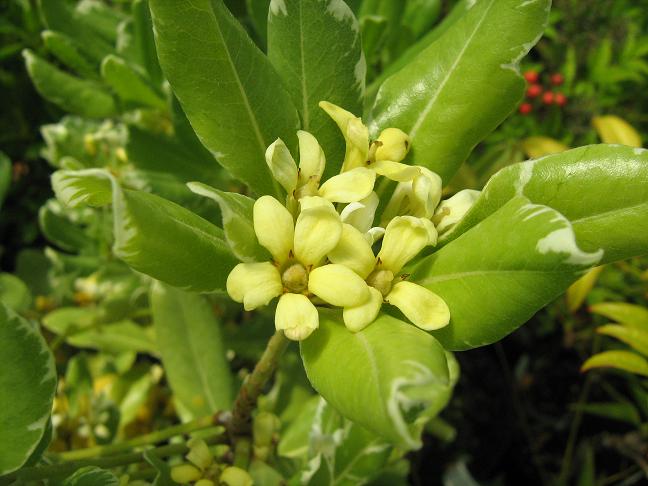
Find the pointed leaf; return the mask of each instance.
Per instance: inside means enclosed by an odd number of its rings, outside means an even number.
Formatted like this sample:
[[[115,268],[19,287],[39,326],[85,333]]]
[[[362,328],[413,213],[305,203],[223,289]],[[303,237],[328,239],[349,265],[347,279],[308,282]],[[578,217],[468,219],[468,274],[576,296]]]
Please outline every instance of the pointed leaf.
[[[44,98],[69,112],[92,118],[103,118],[112,116],[117,110],[112,96],[101,85],[67,74],[28,50],[24,50],[24,54],[27,70],[37,90]]]
[[[371,114],[372,121],[370,126],[373,136],[386,127],[397,127],[410,134],[412,145],[409,159],[412,164],[425,166],[438,173],[446,183],[466,158],[474,146],[507,117],[522,97],[526,83],[519,74],[518,63],[540,38],[546,23],[550,4],[549,0],[487,0],[473,3],[469,10],[450,25],[443,35],[421,52],[408,64],[385,81],[378,92]]]
[[[56,370],[53,356],[36,327],[24,319],[15,314],[0,303],[0,354],[2,361],[0,368],[0,408],[2,412],[0,419],[0,476],[7,474],[19,468],[27,461],[38,445],[47,427],[51,411],[56,385]]]
[[[165,100],[142,78],[140,74],[131,67],[125,60],[113,55],[109,55],[103,61],[101,65],[101,74],[104,80],[124,102],[137,105],[142,105],[163,110],[167,109],[167,104]]]
[[[175,397],[176,403],[184,417],[202,417],[230,408],[232,399],[232,380],[228,362],[226,358],[220,325],[211,307],[204,297],[194,293],[184,292],[156,282],[152,289],[151,296],[153,318],[159,349],[167,376]]]
[[[97,69],[77,48],[71,38],[59,32],[45,30],[41,34],[44,44],[48,51],[58,59],[62,63],[70,69],[74,71],[84,78],[97,78]]]
[[[119,486],[120,482],[118,478],[111,472],[94,466],[86,466],[79,469],[73,474],[67,478],[62,482],[62,486],[96,486],[100,485],[105,486]]]
[[[466,230],[492,213],[516,195],[524,195],[534,203],[547,205],[557,210],[571,221],[579,243],[587,252],[602,248],[606,251],[601,264],[646,253],[648,246],[648,150],[612,145],[592,145],[571,150],[539,159],[512,165],[500,171],[490,179],[478,200],[466,216],[450,234],[449,239],[456,238]]]
[[[366,65],[361,46],[359,26],[350,8],[341,0],[275,0],[271,2],[268,20],[268,57],[283,80],[301,117],[302,129],[314,133],[325,153],[327,160],[325,179],[338,173],[344,157],[344,140],[336,124],[317,104],[321,101],[331,102],[357,115],[361,115],[365,83]],[[326,47],[323,48],[322,40],[326,38]]]
[[[345,328],[339,315],[320,311],[320,327],[307,339],[301,342],[301,352],[308,378],[316,390],[337,410],[344,416],[389,441],[406,449],[414,449],[421,446],[420,434],[425,421],[438,412],[445,403],[445,393],[450,386],[447,362],[443,349],[433,337],[413,326],[386,315],[379,316],[377,320],[360,332],[352,333]],[[342,361],[346,365],[340,370]]]
[[[516,197],[481,223],[424,260],[413,270],[411,280],[430,289],[442,297],[449,307],[451,319],[448,326],[433,333],[447,349],[462,350],[492,343],[504,337],[525,322],[536,312],[559,295],[588,268],[598,263],[603,251],[586,253],[577,246],[570,223],[556,211],[546,206],[531,204],[524,197]]]
[[[636,328],[619,325],[609,324],[597,328],[597,333],[613,337],[627,344],[648,358],[648,330],[643,330]]]
[[[566,296],[568,310],[573,313],[579,309],[596,283],[600,274],[604,268],[604,266],[600,266],[592,269],[571,285],[567,291]]]
[[[606,351],[597,354],[587,359],[580,369],[583,371],[588,371],[595,368],[613,368],[648,377],[648,360],[640,355],[629,351]]]
[[[162,68],[199,138],[225,168],[260,194],[282,194],[264,162],[265,149],[278,137],[295,145],[298,116],[289,96],[267,58],[258,49],[227,9],[222,0],[151,0],[150,5],[155,29],[157,50]]]
[[[634,327],[648,331],[648,308],[633,304],[622,302],[603,302],[591,306],[589,311],[604,316],[617,322],[630,327]]]
[[[227,274],[238,262],[225,241],[223,231],[199,216],[179,205],[155,195],[139,191],[122,190],[113,177],[106,171],[92,169],[81,171],[59,171],[53,175],[53,184],[55,192],[64,203],[73,205],[88,202],[95,205],[102,205],[112,201],[115,240],[113,252],[134,269],[175,286],[201,292],[224,291]]]
[[[191,182],[187,185],[192,192],[210,198],[217,202],[221,210],[223,221],[223,227],[226,239],[234,255],[242,261],[251,262],[257,262],[270,260],[270,254],[258,242],[253,225],[253,212],[254,200],[244,195],[219,190],[198,182]]]

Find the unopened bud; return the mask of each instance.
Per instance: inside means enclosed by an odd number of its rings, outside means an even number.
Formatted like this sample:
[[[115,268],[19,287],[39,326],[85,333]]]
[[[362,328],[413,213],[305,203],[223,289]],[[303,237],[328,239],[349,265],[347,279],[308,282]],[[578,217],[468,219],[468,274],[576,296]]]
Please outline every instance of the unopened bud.
[[[186,484],[186,483],[199,480],[203,476],[200,470],[194,466],[190,464],[180,464],[182,465],[174,466],[171,470],[171,477],[174,482],[181,484]]]
[[[273,414],[268,412],[260,412],[254,419],[253,428],[254,444],[257,446],[267,446],[271,444],[281,424],[279,418]]]
[[[247,471],[237,467],[227,467],[222,473],[220,477],[220,482],[228,486],[252,486],[253,482],[252,478]]]
[[[376,150],[375,156],[376,161],[387,160],[397,162],[402,161],[408,153],[410,146],[410,139],[408,135],[400,129],[394,128],[388,128],[383,130],[377,140],[381,143]]]
[[[202,470],[206,469],[213,463],[213,456],[204,440],[195,438],[189,441],[188,444],[190,450],[186,457],[189,461]]]
[[[467,189],[458,192],[450,198],[441,202],[437,210],[433,219],[439,234],[449,231],[457,222],[465,216],[480,195],[480,191]]]

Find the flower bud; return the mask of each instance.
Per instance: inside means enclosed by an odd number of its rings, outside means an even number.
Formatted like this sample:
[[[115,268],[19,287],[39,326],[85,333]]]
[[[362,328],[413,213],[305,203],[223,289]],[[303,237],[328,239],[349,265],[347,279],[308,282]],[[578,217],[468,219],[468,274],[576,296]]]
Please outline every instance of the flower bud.
[[[221,483],[225,484],[227,486],[252,486],[253,482],[252,478],[247,471],[237,467],[227,467],[222,473],[219,479]]]
[[[377,140],[380,144],[377,148],[375,154],[376,161],[389,160],[387,161],[401,162],[406,156],[410,147],[410,139],[408,135],[400,129],[394,128],[388,128],[383,130]]]
[[[253,428],[254,446],[266,446],[271,444],[281,425],[278,417],[271,413],[267,412],[260,412],[254,419]]]
[[[209,467],[213,462],[213,456],[204,440],[195,438],[189,441],[188,444],[190,450],[186,457],[193,464],[203,471]]]
[[[450,198],[441,202],[434,216],[433,221],[436,225],[439,234],[449,231],[457,222],[465,216],[480,195],[480,191],[467,189],[460,191]]]
[[[185,484],[190,482],[199,480],[202,476],[201,471],[193,465],[189,464],[181,464],[171,468],[171,477],[174,482],[181,484]]]

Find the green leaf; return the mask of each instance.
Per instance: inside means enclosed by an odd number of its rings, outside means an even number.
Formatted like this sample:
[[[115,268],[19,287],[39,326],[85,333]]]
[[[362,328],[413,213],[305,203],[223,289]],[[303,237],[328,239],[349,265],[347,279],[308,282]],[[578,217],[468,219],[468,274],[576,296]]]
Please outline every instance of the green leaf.
[[[2,207],[2,205],[10,187],[12,179],[12,165],[11,161],[4,153],[0,151],[0,210]]]
[[[648,360],[640,355],[629,351],[606,351],[597,354],[587,359],[580,369],[583,371],[588,371],[595,368],[613,368],[648,377]]]
[[[648,246],[648,150],[614,145],[592,145],[571,150],[539,159],[512,165],[498,172],[486,185],[480,197],[464,219],[450,234],[450,239],[458,236],[496,210],[518,194],[526,196],[534,203],[547,205],[557,210],[571,221],[580,246],[589,252],[602,247],[605,251],[601,264],[646,253]]]
[[[550,4],[549,0],[530,1],[518,0],[486,0],[477,2],[445,31],[443,35],[416,56],[411,62],[385,81],[378,92],[371,116],[370,130],[374,136],[383,128],[396,127],[410,133],[412,149],[408,158],[412,164],[425,166],[440,174],[446,184],[475,145],[506,118],[522,97],[526,84],[519,74],[518,63],[540,37],[545,27]]]
[[[648,330],[648,309],[642,306],[621,302],[603,302],[591,306],[589,311],[604,316],[626,326],[635,327],[639,329]]]
[[[253,262],[270,260],[270,254],[258,243],[253,225],[253,212],[254,200],[244,195],[219,190],[198,182],[191,182],[187,185],[191,191],[214,200],[220,205],[223,221],[223,227],[226,239],[234,255],[242,261]]]
[[[67,35],[53,31],[47,30],[40,33],[46,49],[51,53],[63,64],[83,77],[92,79],[97,78],[97,69],[77,48],[73,41]]]
[[[648,330],[643,330],[636,328],[619,325],[609,324],[597,328],[597,333],[613,337],[627,344],[637,351],[638,351],[648,358]]]
[[[156,86],[160,86],[163,80],[161,69],[158,60],[155,45],[152,20],[148,3],[148,0],[134,0],[132,6],[132,14],[134,26],[134,35],[139,55],[139,62],[144,68],[151,82]]]
[[[20,313],[28,310],[32,302],[32,296],[30,291],[26,284],[19,278],[9,273],[0,273],[0,302],[2,303],[14,311]]]
[[[321,398],[317,397],[315,403],[317,407],[313,410],[304,408],[304,412],[311,412],[310,417],[303,414],[299,418],[310,423],[307,446],[308,454],[304,469],[299,474],[300,484],[312,486],[327,486],[331,485],[350,486],[365,484],[380,474],[392,451],[392,447],[389,443],[350,421],[345,419]]]
[[[445,394],[450,385],[447,362],[443,349],[433,337],[415,327],[387,315],[383,315],[361,332],[351,333],[340,322],[338,314],[320,312],[320,328],[306,340],[301,342],[301,352],[308,378],[315,389],[342,415],[383,438],[406,449],[414,449],[421,446],[420,434],[426,420],[436,414],[445,403]],[[346,366],[340,368],[342,361]]]
[[[50,331],[64,338],[67,343],[74,347],[96,349],[115,354],[132,351],[155,354],[156,350],[152,327],[147,328],[129,320],[125,320],[117,322],[105,323],[100,322],[100,315],[98,310],[94,308],[76,307],[62,307],[47,314],[43,319],[43,325]]]
[[[5,307],[0,303],[0,354],[2,361],[0,368],[0,408],[2,412],[0,419],[0,476],[7,474],[21,467],[29,458],[38,445],[46,429],[50,416],[56,385],[56,370],[53,356],[37,328]]]
[[[268,57],[283,80],[300,115],[303,129],[314,134],[322,147],[328,161],[325,178],[338,174],[344,157],[344,140],[336,124],[317,104],[321,101],[328,101],[357,114],[362,113],[365,85],[366,65],[361,46],[359,26],[350,8],[341,0],[275,0],[271,2],[268,20]],[[325,48],[322,43],[325,38]]]
[[[117,111],[112,96],[98,84],[67,74],[28,50],[24,50],[23,53],[26,63],[27,70],[37,90],[44,98],[69,112],[92,118],[103,118],[112,116]]]
[[[462,350],[492,343],[501,339],[525,322],[538,310],[562,293],[588,268],[597,264],[603,251],[588,253],[578,248],[570,222],[550,207],[530,203],[522,196],[513,199],[496,212],[469,231],[425,259],[412,272],[411,280],[425,286],[441,296],[449,306],[451,318],[449,325],[433,333],[447,349]]]
[[[211,307],[204,297],[194,293],[188,293],[157,283],[152,287],[151,296],[153,318],[159,349],[168,380],[174,393],[176,404],[185,418],[203,417],[216,412],[229,409],[233,400],[231,375],[225,352],[220,325]]]
[[[245,2],[249,18],[259,38],[262,45],[266,47],[267,41],[267,29],[269,10],[269,6],[272,0],[246,0]]]
[[[295,145],[298,116],[289,96],[267,58],[258,49],[230,13],[221,0],[179,0],[172,2],[164,0],[151,0],[150,4],[156,35],[157,52],[164,72],[199,138],[225,168],[260,194],[281,194],[281,190],[272,177],[264,159],[265,149],[279,136],[292,147]]]
[[[635,406],[628,402],[606,402],[604,403],[579,403],[572,406],[572,409],[601,417],[607,418],[628,423],[637,427],[641,422],[641,418],[637,409]]]
[[[75,252],[95,244],[95,243],[84,231],[80,225],[72,222],[62,207],[60,202],[54,199],[50,199],[40,209],[38,215],[40,229],[48,240],[60,248],[66,251]]]
[[[142,105],[163,110],[167,109],[167,103],[142,77],[139,73],[124,60],[114,55],[109,55],[103,61],[101,65],[101,74],[105,82],[116,92],[120,99],[129,104]]]
[[[63,481],[62,486],[119,486],[120,483],[118,478],[111,472],[94,466],[87,466],[79,469],[73,474]]]
[[[98,62],[105,56],[112,52],[113,48],[110,42],[96,33],[91,25],[76,11],[69,7],[69,3],[64,0],[39,0],[39,10],[47,27],[51,30],[63,33],[68,36],[78,45],[80,49]]]
[[[91,169],[83,171],[59,171],[53,175],[53,186],[58,198],[67,204],[77,205],[83,202],[97,205],[108,203],[111,190],[114,219],[114,254],[136,270],[175,286],[201,292],[224,291],[228,272],[238,263],[224,239],[223,231],[199,216],[179,205],[154,195],[139,191],[122,190],[113,177],[104,171]]]

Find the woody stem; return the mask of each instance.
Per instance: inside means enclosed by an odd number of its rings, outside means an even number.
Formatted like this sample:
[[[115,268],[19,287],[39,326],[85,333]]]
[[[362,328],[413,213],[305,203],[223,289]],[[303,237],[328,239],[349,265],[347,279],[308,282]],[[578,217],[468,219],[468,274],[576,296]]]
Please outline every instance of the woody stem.
[[[277,331],[270,339],[260,359],[251,374],[247,376],[239,391],[233,406],[232,415],[228,423],[228,431],[232,441],[241,436],[249,435],[251,431],[251,417],[259,396],[262,392],[267,382],[273,375],[277,367],[279,359],[290,342],[284,335],[283,331]]]

